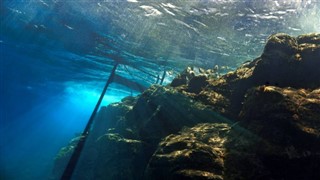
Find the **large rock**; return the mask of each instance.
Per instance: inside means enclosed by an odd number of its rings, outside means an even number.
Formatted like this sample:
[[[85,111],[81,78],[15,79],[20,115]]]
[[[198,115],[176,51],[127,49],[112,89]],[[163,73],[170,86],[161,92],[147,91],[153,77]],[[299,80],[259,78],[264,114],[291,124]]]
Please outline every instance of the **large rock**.
[[[158,148],[151,158],[145,172],[145,179],[192,179],[201,180],[244,179],[255,179],[258,177],[266,178],[270,177],[270,173],[256,153],[259,147],[265,144],[261,139],[235,124],[221,123],[217,123],[211,124],[207,123],[203,123],[190,128],[184,129],[177,134],[170,135],[160,142]]]
[[[87,138],[86,143],[79,162],[80,166],[77,167],[73,177],[80,180],[95,179],[103,179],[111,177],[115,178],[115,174],[119,171],[115,171],[106,176],[105,171],[112,172],[114,168],[112,167],[105,169],[104,166],[98,166],[107,162],[111,164],[114,163],[114,159],[105,159],[116,153],[122,154],[129,153],[127,154],[133,153],[134,149],[129,149],[130,145],[126,146],[122,144],[138,144],[139,140],[134,140],[134,136],[130,128],[123,124],[122,118],[127,112],[131,110],[136,101],[136,98],[130,97],[126,97],[119,103],[115,103],[111,104],[107,107],[102,107],[97,116],[91,132]],[[62,148],[55,159],[55,164],[50,179],[55,180],[60,178],[79,140],[82,136],[78,136],[71,140],[67,146]],[[128,162],[127,167],[133,167]],[[123,134],[126,138],[119,135],[119,133]],[[119,166],[124,166],[123,164],[119,164]],[[124,150],[122,146],[126,147]],[[104,176],[100,177],[102,173]],[[99,161],[103,159],[105,161]],[[110,145],[110,147],[105,147]]]
[[[264,85],[271,85],[279,87],[308,88],[314,89],[320,87],[320,71],[316,67],[320,67],[320,34],[316,33],[299,36],[295,38],[285,34],[281,33],[269,37],[262,55],[251,62],[245,63],[233,72],[230,72],[218,78],[211,78],[207,80],[208,84],[204,87],[201,88],[202,90],[194,95],[195,99],[199,100],[213,107],[225,116],[236,119],[242,107],[242,103],[247,90],[253,87]],[[183,93],[188,94],[190,91],[186,88],[177,88]],[[186,87],[190,86],[190,82],[186,86]]]
[[[269,37],[263,53],[260,57],[250,62],[246,62],[237,69],[222,76],[216,74],[215,70],[205,70],[197,68],[188,68],[183,72],[167,87],[159,86],[153,86],[137,97],[129,97],[120,102],[101,109],[88,139],[75,175],[76,179],[210,179],[320,179],[320,70],[316,67],[320,67],[320,34],[315,34],[300,35],[296,38],[285,34],[276,34]],[[58,179],[77,142],[77,138],[66,147],[62,149],[56,161],[53,179]]]
[[[224,158],[226,151],[224,144],[226,144],[227,136],[231,128],[228,124],[222,123],[218,123],[214,124],[200,124],[192,128],[183,129],[178,135],[169,135],[160,143],[158,148],[150,160],[150,161],[146,170],[146,179],[223,179],[224,171]]]
[[[186,127],[191,127],[202,122],[225,122],[229,121],[208,107],[169,87],[157,86],[152,86],[137,98],[126,98],[120,103],[115,103],[101,109],[93,127],[92,131],[89,135],[78,166],[74,176],[78,179],[142,179],[144,175],[144,170],[150,158],[156,149],[161,139]],[[63,165],[67,161],[71,154],[76,143],[73,143],[62,150],[56,162],[55,174],[61,174]],[[59,175],[54,176],[59,178]]]
[[[256,153],[269,171],[271,179],[320,179],[319,173],[320,167],[319,163],[320,159],[320,89],[311,90],[287,88],[281,88],[273,86],[261,86],[252,89],[247,93],[243,108],[240,115],[241,122],[241,126],[263,139],[268,145]]]
[[[219,122],[224,121],[224,118],[214,111],[209,107],[204,105],[200,102],[196,101],[185,95],[180,93],[172,88],[159,86],[152,86],[140,96],[137,102],[131,111],[126,114],[126,118],[128,125],[133,127],[141,139],[148,142],[159,142],[160,139],[172,133],[178,132],[182,128],[185,126],[193,126],[201,122]]]
[[[320,76],[320,71],[318,71],[316,67],[320,65],[320,47],[319,38],[320,34],[312,34],[301,36],[294,38],[287,35],[281,34],[275,34],[270,37],[267,43],[261,58],[257,64],[254,71],[252,76],[253,80],[261,85],[263,84],[279,86],[280,87],[309,88],[315,88],[319,87],[320,81],[319,74]]]
[[[288,144],[292,145],[293,142],[302,143],[306,143],[305,147],[311,144],[314,147],[320,148],[320,143],[316,143],[316,141],[320,136],[320,89],[310,90],[303,89],[283,88],[272,86],[259,86],[248,91],[242,110],[240,114],[240,118],[243,122],[243,126],[259,134],[259,135],[281,145]],[[271,132],[276,132],[278,136],[273,135]],[[284,141],[277,137],[285,137]],[[314,142],[315,144],[311,143],[310,141]]]

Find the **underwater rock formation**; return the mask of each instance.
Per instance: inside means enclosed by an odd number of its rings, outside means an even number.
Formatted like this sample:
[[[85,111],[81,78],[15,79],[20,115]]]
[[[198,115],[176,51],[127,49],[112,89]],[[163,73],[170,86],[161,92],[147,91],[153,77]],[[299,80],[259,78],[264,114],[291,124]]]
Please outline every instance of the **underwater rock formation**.
[[[138,97],[129,97],[101,109],[88,140],[75,174],[75,179],[222,179],[320,179],[320,70],[316,67],[320,67],[320,34],[313,34],[301,35],[296,38],[285,34],[276,34],[269,37],[262,55],[253,61],[244,64],[234,71],[219,77],[215,75],[213,71],[200,70],[196,72],[191,67],[185,70],[166,87],[153,85]],[[52,179],[58,179],[76,141],[73,141],[70,145],[63,149],[57,158],[54,173]]]
[[[159,147],[155,152],[150,160],[146,169],[146,175],[147,179],[187,179],[203,178],[205,177],[209,179],[223,179],[224,165],[224,156],[226,152],[225,145],[229,133],[232,127],[225,123],[217,123],[205,124],[201,123],[191,128],[185,128],[178,134],[171,134],[159,143]]]

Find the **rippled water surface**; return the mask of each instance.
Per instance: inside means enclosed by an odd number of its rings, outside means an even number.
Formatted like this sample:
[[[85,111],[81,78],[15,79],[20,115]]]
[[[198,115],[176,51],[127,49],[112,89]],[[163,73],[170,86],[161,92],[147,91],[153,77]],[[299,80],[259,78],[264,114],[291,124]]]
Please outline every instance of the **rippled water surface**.
[[[220,67],[221,72],[230,71],[246,61],[259,57],[268,36],[274,33],[283,32],[294,36],[305,33],[320,32],[320,0],[256,0],[178,0],[174,1],[108,0],[67,0],[2,0],[0,4],[1,25],[0,36],[1,57],[0,62],[1,87],[0,91],[1,123],[1,140],[0,179],[46,179],[50,174],[55,155],[62,146],[83,129],[115,62],[121,63],[116,72],[118,77],[107,92],[103,104],[118,101],[123,97],[136,94],[152,84],[161,82],[162,76],[167,84],[173,77],[188,65],[206,68]]]

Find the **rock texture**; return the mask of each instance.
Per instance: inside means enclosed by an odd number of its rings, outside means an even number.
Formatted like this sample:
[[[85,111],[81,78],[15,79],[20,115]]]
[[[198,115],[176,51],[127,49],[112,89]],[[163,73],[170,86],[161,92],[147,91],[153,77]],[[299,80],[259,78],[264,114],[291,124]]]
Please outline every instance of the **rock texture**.
[[[213,123],[211,124],[199,124],[191,128],[183,129],[178,135],[170,135],[161,141],[158,148],[150,160],[146,172],[147,179],[213,179],[223,179],[224,171],[224,157],[226,153],[225,143],[227,142],[228,138],[227,138],[231,128],[227,123]]]
[[[207,70],[188,68],[184,71],[167,87],[159,86],[153,86],[137,97],[129,97],[120,102],[101,109],[88,140],[75,175],[75,179],[217,179],[320,179],[320,69],[320,34],[312,34],[302,35],[295,38],[285,34],[276,34],[269,37],[262,55],[253,61],[245,63],[237,69],[222,76],[217,75],[215,70]],[[76,141],[71,144],[62,150],[57,158],[52,179],[58,179]]]

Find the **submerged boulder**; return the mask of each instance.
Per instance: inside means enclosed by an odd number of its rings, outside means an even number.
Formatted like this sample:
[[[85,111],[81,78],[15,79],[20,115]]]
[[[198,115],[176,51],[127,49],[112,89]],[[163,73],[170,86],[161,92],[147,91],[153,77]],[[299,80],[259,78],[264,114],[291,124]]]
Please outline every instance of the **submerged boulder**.
[[[137,98],[126,98],[120,103],[115,103],[110,105],[106,108],[102,108],[94,124],[92,131],[87,140],[85,149],[83,151],[81,159],[74,176],[78,179],[142,179],[144,176],[144,172],[150,158],[156,149],[161,139],[186,127],[191,127],[199,123],[204,122],[215,123],[229,121],[210,108],[200,102],[196,101],[172,88],[154,85],[143,93]],[[58,162],[67,160],[70,156],[72,151],[63,158],[58,158]]]
[[[126,114],[126,120],[128,124],[134,128],[140,138],[148,142],[159,142],[160,139],[172,133],[177,132],[186,125],[190,127],[201,122],[219,122],[224,120],[224,118],[210,108],[198,101],[196,101],[185,95],[180,93],[172,88],[159,86],[152,86],[140,96],[137,102],[131,111]]]
[[[319,38],[320,34],[310,34],[297,37],[299,38],[294,38],[287,35],[281,34],[275,34],[269,38],[263,53],[260,60],[258,61],[252,76],[253,80],[261,85],[265,84],[268,85],[273,85],[281,87],[308,88],[315,88],[319,87],[320,81],[320,71],[318,71],[316,67],[320,65],[320,47]]]
[[[281,87],[305,88],[310,89],[318,88],[320,85],[320,71],[316,67],[320,67],[320,34],[316,33],[299,36],[297,38],[281,33],[279,34],[275,34],[269,37],[262,55],[250,62],[247,62],[234,71],[217,78],[210,78],[205,82],[209,82],[202,87],[201,86],[201,91],[192,95],[196,99],[201,101],[208,105],[212,106],[221,113],[226,116],[232,118],[237,118],[242,106],[246,92],[249,88],[265,85],[271,85]],[[190,93],[189,88],[177,87],[179,91],[186,94]],[[191,82],[189,82],[185,87],[189,87]]]
[[[240,115],[242,126],[254,133],[274,144],[285,146],[293,146],[298,147],[298,146],[306,151],[313,152],[314,150],[319,151],[313,153],[320,153],[320,89],[311,90],[287,88],[281,88],[273,86],[262,86],[251,89],[248,93],[241,112]]]
[[[298,48],[298,43],[296,39],[296,38],[290,36],[284,33],[280,33],[272,35],[267,39],[267,41],[262,56],[270,63],[275,63],[272,65],[276,65],[279,63],[278,59],[284,58],[288,60],[291,60],[291,56],[295,54],[297,52]]]
[[[303,89],[283,88],[272,86],[259,86],[248,91],[242,110],[240,114],[241,126],[257,136],[268,144],[261,146],[260,150],[256,152],[257,155],[268,170],[272,179],[319,179],[320,164],[316,163],[320,161],[320,89],[310,90]]]
[[[227,139],[227,136],[230,130],[230,125],[223,123],[217,123],[213,124],[199,124],[191,128],[184,129],[178,134],[168,136],[158,144],[160,145],[151,158],[146,171],[146,179],[219,179],[223,179],[224,165],[224,157],[226,150],[224,145]]]
[[[320,34],[316,33],[298,36],[297,38],[282,33],[270,36],[261,56],[250,62],[246,62],[237,69],[222,76],[215,75],[215,71],[192,68],[188,68],[175,78],[171,84],[165,87],[154,85],[137,97],[128,97],[119,103],[115,103],[101,109],[89,137],[75,176],[79,179],[280,179],[320,179],[320,98],[320,72],[317,67],[320,67]],[[76,141],[63,149],[57,158],[54,175],[59,178],[63,165],[71,154]]]

